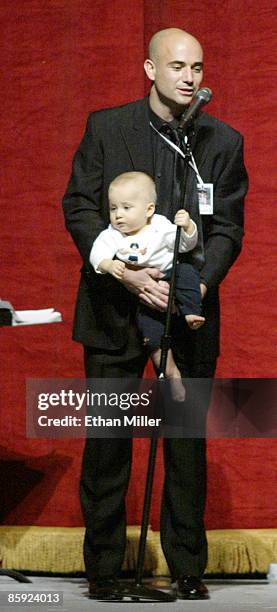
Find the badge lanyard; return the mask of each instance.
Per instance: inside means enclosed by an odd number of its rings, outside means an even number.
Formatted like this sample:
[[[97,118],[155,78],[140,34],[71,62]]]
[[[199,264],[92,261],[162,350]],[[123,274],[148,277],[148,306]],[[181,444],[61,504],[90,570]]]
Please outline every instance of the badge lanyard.
[[[189,147],[187,156],[177,145],[156,129],[154,125],[150,122],[151,127],[160,137],[164,139],[167,143],[172,148],[185,159],[189,156],[190,159],[188,163],[192,168],[196,174],[198,182],[202,189],[204,187],[204,183],[201,177],[196,164],[195,160],[191,151]],[[185,134],[184,140],[187,147],[188,142],[188,138]]]
[[[198,168],[191,150],[188,143],[188,138],[186,134],[184,138],[185,145],[187,149],[186,155],[177,145],[156,129],[154,125],[150,122],[151,127],[164,141],[180,155],[185,159],[189,157],[188,165],[193,169],[195,173],[197,178],[197,182],[198,202],[200,215],[213,215],[213,183],[204,183],[199,172]]]

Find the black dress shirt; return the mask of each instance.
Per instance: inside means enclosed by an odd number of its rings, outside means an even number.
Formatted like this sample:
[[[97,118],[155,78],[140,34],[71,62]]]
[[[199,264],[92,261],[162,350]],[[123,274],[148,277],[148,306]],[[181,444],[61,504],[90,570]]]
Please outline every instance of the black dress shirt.
[[[187,177],[189,172],[195,173],[189,166],[187,161],[166,142],[157,132],[158,131],[177,144],[178,135],[176,134],[179,123],[179,119],[174,119],[170,122],[166,122],[154,113],[149,104],[149,120],[156,129],[151,128],[151,139],[153,151],[154,168],[154,172],[157,194],[157,205],[156,209],[157,213],[165,215],[169,220],[173,222],[176,212],[181,208],[186,208],[194,222],[196,223],[198,231],[198,243],[193,252],[185,253],[179,255],[179,260],[191,263],[200,270],[204,263],[204,253],[202,224],[197,200],[184,204]],[[193,125],[187,135],[191,148],[194,143]]]

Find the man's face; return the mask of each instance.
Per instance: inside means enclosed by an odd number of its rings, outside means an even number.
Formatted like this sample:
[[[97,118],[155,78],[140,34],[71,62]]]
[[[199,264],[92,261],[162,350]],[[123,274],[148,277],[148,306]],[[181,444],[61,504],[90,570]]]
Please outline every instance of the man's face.
[[[149,219],[152,215],[154,211],[154,204],[147,201],[147,193],[144,193],[143,189],[143,185],[137,185],[133,182],[127,182],[112,187],[109,194],[110,212],[110,220],[113,227],[122,233],[132,235],[147,225]]]
[[[200,86],[203,76],[203,54],[202,49],[197,40],[185,35],[174,35],[166,37],[160,41],[153,60],[146,60],[145,65],[145,69],[148,76],[154,83],[154,88],[159,99],[170,107],[175,106],[183,107],[189,105]]]

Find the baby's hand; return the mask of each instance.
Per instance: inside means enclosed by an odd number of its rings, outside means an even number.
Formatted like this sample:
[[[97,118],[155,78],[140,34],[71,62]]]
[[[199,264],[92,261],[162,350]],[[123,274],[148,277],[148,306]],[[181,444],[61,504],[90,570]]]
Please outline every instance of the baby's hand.
[[[113,260],[111,263],[110,268],[110,272],[116,279],[121,280],[123,278],[125,270],[125,263],[121,261],[117,260]]]
[[[184,209],[181,209],[177,211],[177,212],[174,219],[174,223],[179,226],[181,226],[184,231],[189,234],[193,234],[195,229],[195,225],[193,221],[192,221],[188,212]]]
[[[184,209],[179,209],[181,210],[178,210],[175,216],[174,221],[175,224],[181,226],[185,231],[188,229],[190,222],[190,216],[188,212]]]

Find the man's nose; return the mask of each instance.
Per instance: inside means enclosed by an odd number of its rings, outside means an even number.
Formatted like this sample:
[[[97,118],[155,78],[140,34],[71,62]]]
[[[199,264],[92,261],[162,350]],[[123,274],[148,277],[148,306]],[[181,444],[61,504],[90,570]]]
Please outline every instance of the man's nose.
[[[193,82],[193,74],[192,69],[190,66],[186,66],[183,68],[182,75],[182,79],[184,82],[191,83]]]

